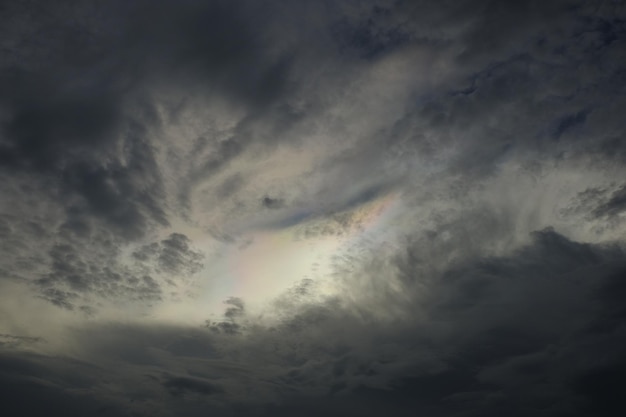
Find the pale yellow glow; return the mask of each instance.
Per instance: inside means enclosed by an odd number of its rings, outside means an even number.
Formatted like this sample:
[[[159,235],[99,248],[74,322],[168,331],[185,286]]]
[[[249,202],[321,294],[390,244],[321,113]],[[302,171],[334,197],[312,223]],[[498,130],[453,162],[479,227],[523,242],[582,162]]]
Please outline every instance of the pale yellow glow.
[[[197,248],[207,253],[206,267],[197,278],[201,288],[194,300],[183,302],[162,303],[154,314],[165,320],[195,321],[219,317],[226,307],[223,302],[230,297],[238,297],[244,300],[247,310],[252,314],[259,313],[278,296],[305,279],[312,279],[318,284],[314,287],[325,296],[340,290],[333,282],[334,261],[358,245],[375,244],[386,235],[398,196],[393,193],[342,212],[320,218],[306,219],[296,225],[279,229],[254,230],[239,236],[237,242],[217,244],[215,240],[207,237],[203,240],[198,239],[193,243]]]

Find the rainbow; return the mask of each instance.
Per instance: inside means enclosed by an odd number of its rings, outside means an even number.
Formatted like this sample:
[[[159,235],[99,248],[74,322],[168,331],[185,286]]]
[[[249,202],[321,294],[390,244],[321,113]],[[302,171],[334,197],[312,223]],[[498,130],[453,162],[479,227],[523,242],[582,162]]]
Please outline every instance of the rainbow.
[[[330,275],[332,271],[332,260],[354,246],[383,239],[400,199],[398,192],[391,192],[362,203],[352,204],[346,209],[323,216],[305,218],[298,223],[278,229],[274,228],[258,229],[245,236],[246,244],[238,246],[231,245],[222,256],[214,276],[207,289],[211,304],[218,303],[231,296],[242,298],[249,305],[258,305],[274,298],[296,283],[306,278],[315,279]]]

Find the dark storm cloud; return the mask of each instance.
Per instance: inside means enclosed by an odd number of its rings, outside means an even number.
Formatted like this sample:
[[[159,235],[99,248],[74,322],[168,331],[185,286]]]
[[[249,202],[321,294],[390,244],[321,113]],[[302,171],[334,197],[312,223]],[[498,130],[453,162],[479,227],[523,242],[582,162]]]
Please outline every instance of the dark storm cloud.
[[[587,111],[582,110],[577,113],[565,116],[559,120],[552,136],[556,139],[560,138],[565,132],[576,127],[585,123],[587,116]]]
[[[167,74],[175,82],[195,81],[201,85],[215,87],[236,98],[248,101],[255,106],[265,106],[281,94],[286,82],[289,69],[289,60],[279,51],[274,60],[268,55],[267,46],[256,31],[266,29],[268,17],[263,7],[247,1],[235,2],[218,1],[203,4],[191,1],[175,4],[167,1],[139,3],[131,6],[128,33],[130,54],[142,65],[149,66],[148,70],[161,75]]]
[[[161,174],[155,160],[154,130],[163,122],[143,89],[154,82],[195,83],[194,88],[218,89],[237,100],[244,99],[253,108],[263,108],[280,95],[288,78],[289,61],[279,50],[273,58],[253,28],[265,26],[262,18],[244,2],[238,5],[228,2],[212,2],[203,5],[192,1],[174,5],[170,2],[94,5],[65,4],[59,7],[37,2],[8,6],[3,32],[8,60],[3,61],[0,77],[3,93],[2,138],[0,142],[0,164],[6,171],[25,171],[57,190],[50,198],[67,201],[68,229],[85,234],[91,217],[104,221],[106,227],[114,226],[122,237],[137,238],[153,225],[167,225]],[[225,161],[238,155],[237,139],[222,143],[218,156],[206,162],[202,171],[209,175]]]
[[[8,356],[11,367],[3,367],[12,381],[16,374],[37,375],[37,381],[26,380],[12,389],[25,393],[36,389],[44,381],[55,381],[56,399],[74,395],[73,386],[88,384],[104,398],[106,389],[144,380],[122,398],[115,396],[117,404],[124,404],[131,409],[151,413],[149,398],[157,398],[165,416],[210,397],[207,407],[217,407],[225,415],[287,415],[294,412],[376,416],[391,411],[397,415],[412,415],[416,412],[438,415],[478,416],[483,415],[613,415],[621,406],[618,398],[621,370],[626,360],[623,351],[624,308],[619,301],[624,298],[624,250],[617,246],[576,243],[549,229],[535,233],[531,243],[505,257],[472,257],[426,281],[403,279],[401,291],[392,291],[383,284],[377,291],[390,291],[367,308],[337,300],[315,301],[312,283],[294,289],[275,310],[283,318],[271,328],[255,324],[246,314],[241,300],[231,299],[227,304],[238,312],[225,314],[226,322],[237,324],[252,323],[236,332],[214,332],[198,327],[109,326],[83,329],[76,336],[92,364],[74,362],[61,379],[59,359]],[[393,261],[406,273],[418,278],[426,260],[408,254]],[[97,374],[84,380],[83,369],[112,361],[120,365],[109,369],[101,381]],[[392,304],[405,304],[401,317],[391,320],[376,318],[377,312],[393,308]],[[418,254],[424,251],[416,241],[408,251]],[[155,370],[178,369],[178,373],[155,374]],[[170,398],[157,396],[160,388],[172,394]],[[360,280],[376,279],[363,270]],[[231,400],[239,404],[235,410],[225,405]],[[355,282],[354,291],[362,291]]]
[[[176,396],[183,395],[187,392],[203,395],[210,395],[221,390],[218,387],[204,380],[198,378],[180,377],[168,376],[162,385],[173,395]]]
[[[623,250],[618,247],[575,243],[550,230],[535,233],[532,243],[509,257],[493,258],[472,258],[432,279],[430,286],[410,279],[404,281],[401,292],[391,292],[379,308],[388,309],[392,303],[407,303],[403,319],[386,326],[373,321],[353,321],[342,305],[301,309],[278,329],[287,349],[283,356],[293,368],[286,377],[289,385],[303,389],[322,382],[339,396],[330,401],[367,403],[371,398],[401,412],[410,410],[439,415],[564,415],[610,414],[609,410],[617,404],[616,390],[593,389],[590,382],[610,369],[620,369],[626,358],[617,346],[623,344],[623,308],[610,300],[619,300],[625,263]],[[426,260],[409,257],[403,259],[413,279],[418,278]],[[291,347],[289,343],[316,331],[334,335]],[[367,306],[360,314],[376,311],[376,306]],[[415,247],[411,251],[422,254],[423,248]],[[601,404],[602,394],[611,406]]]
[[[503,416],[611,416],[623,414],[626,272],[622,231],[626,189],[620,180],[626,159],[624,111],[626,9],[623,2],[546,1],[362,2],[276,2],[184,0],[93,3],[14,2],[4,6],[0,24],[0,174],[2,194],[0,284],[28,283],[27,289],[57,307],[59,317],[79,317],[48,343],[46,310],[14,305],[12,288],[2,295],[0,347],[0,394],[10,415],[180,415]],[[200,231],[191,214],[201,194],[203,215],[244,221],[246,210],[274,217],[258,222],[280,230],[315,220],[304,237],[337,236],[356,222],[349,212],[397,190],[405,207],[400,239],[388,246],[356,244],[332,259],[335,295],[326,296],[314,280],[301,281],[258,314],[244,298],[226,298],[223,316],[193,327],[147,324],[183,306],[157,307],[209,264],[188,236],[175,230],[179,215]],[[304,146],[311,136],[329,156],[283,187],[254,183],[273,151],[284,145]],[[116,313],[135,324],[106,323],[97,317],[105,302],[116,303]],[[222,229],[219,221],[209,227],[216,241],[232,243],[238,240]],[[225,102],[236,115],[206,121],[221,109],[202,100]],[[22,317],[33,317],[29,332],[12,331]],[[557,220],[578,226],[544,228]],[[192,112],[206,104],[208,115]],[[236,164],[249,151],[255,157]]]
[[[331,31],[338,45],[339,51],[348,54],[352,53],[363,59],[374,59],[383,54],[409,43],[413,35],[403,27],[403,22],[393,21],[396,16],[392,7],[373,5],[366,15],[353,18],[344,17],[333,23]]]
[[[63,11],[34,3],[30,8],[15,4],[11,24],[4,25],[5,36],[13,47],[9,58],[3,62],[0,80],[3,90],[2,106],[4,110],[1,145],[1,164],[5,171],[26,172],[53,190],[52,196],[42,196],[71,201],[78,198],[73,209],[88,217],[100,219],[131,237],[145,230],[147,219],[156,216],[157,221],[164,222],[163,213],[153,200],[158,197],[159,183],[150,146],[146,142],[144,124],[154,122],[149,107],[143,114],[140,108],[135,117],[125,113],[128,95],[117,83],[116,76],[124,77],[124,74],[103,73],[110,59],[110,51],[115,45],[109,35],[96,36],[97,27],[89,27],[89,6],[71,11],[78,15],[76,26],[61,17]],[[79,48],[67,39],[81,37],[89,44]],[[153,194],[147,195],[138,188],[148,184],[155,188]],[[24,30],[18,25],[31,20],[29,29]],[[38,41],[45,33],[46,37],[42,46]],[[84,61],[78,58],[83,53],[88,54]],[[95,49],[91,54],[90,45]]]
[[[603,11],[593,10],[578,2],[532,2],[522,1],[498,5],[488,2],[458,2],[439,28],[433,28],[425,44],[441,42],[441,50],[453,53],[454,69],[445,83],[421,96],[414,109],[399,118],[393,131],[392,143],[404,152],[417,150],[419,154],[437,154],[455,142],[467,149],[455,164],[466,175],[472,171],[483,175],[513,152],[541,152],[543,157],[565,151],[580,151],[579,157],[586,158],[603,142],[610,142],[621,150],[609,157],[621,157],[623,142],[612,138],[616,131],[623,131],[623,125],[613,110],[624,105],[610,102],[620,98],[610,91],[620,90],[624,84],[622,63],[624,58],[619,50],[625,41],[623,30],[619,30],[611,42],[600,47],[579,48],[581,38],[602,38],[605,25],[623,27],[623,20],[612,13],[624,13],[619,5],[606,3]],[[408,3],[404,9],[413,11],[410,19],[404,19],[404,28],[412,23],[415,33],[420,32],[419,23],[430,29],[432,24],[421,15],[444,13],[438,6],[418,5],[409,8]],[[437,132],[435,138],[429,137],[429,131]]]
[[[121,408],[99,398],[95,398],[85,394],[94,388],[95,380],[89,375],[102,370],[89,364],[71,360],[41,356],[32,354],[28,355],[3,350],[0,354],[0,389],[3,401],[3,406],[8,413],[32,416],[46,416],[60,413],[71,416],[77,416],[85,414],[121,415]],[[32,400],[37,397],[37,401]]]

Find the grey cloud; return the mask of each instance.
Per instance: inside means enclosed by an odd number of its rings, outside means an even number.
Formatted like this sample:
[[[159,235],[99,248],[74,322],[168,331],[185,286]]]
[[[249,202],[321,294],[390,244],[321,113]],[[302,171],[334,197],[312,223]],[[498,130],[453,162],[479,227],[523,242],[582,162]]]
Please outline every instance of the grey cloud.
[[[201,265],[199,261],[203,258],[201,254],[190,249],[189,245],[190,241],[187,237],[181,234],[172,234],[169,238],[162,241],[161,244],[163,249],[159,257],[159,263],[161,267],[168,271],[176,272],[183,270],[187,270],[192,273],[199,269]]]
[[[74,292],[63,291],[55,288],[45,288],[42,292],[41,297],[45,300],[49,301],[56,306],[64,308],[70,310],[74,310],[74,305],[72,301],[77,298],[78,298],[78,294]]]
[[[246,1],[237,4],[219,1],[203,5],[192,2],[185,2],[175,6],[167,2],[160,2],[155,5],[143,3],[131,6],[128,24],[131,58],[146,66],[144,70],[174,75],[173,80],[183,82],[189,78],[205,86],[217,87],[226,93],[260,106],[266,105],[279,95],[287,78],[289,66],[281,55],[274,59],[266,54],[263,39],[255,35],[255,30],[265,30],[268,24],[266,15],[254,13],[258,6]]]
[[[245,312],[242,300],[232,298],[225,303],[236,313],[226,313],[224,323],[249,323],[239,332],[213,332],[200,328],[130,326],[111,326],[104,329],[85,328],[76,340],[95,364],[112,360],[121,363],[107,379],[123,385],[128,378],[143,378],[143,374],[156,375],[153,380],[172,394],[171,398],[190,405],[204,396],[219,402],[206,405],[211,408],[232,394],[241,402],[239,413],[255,409],[261,413],[320,412],[378,416],[384,407],[405,416],[416,411],[462,416],[536,413],[540,415],[607,415],[619,408],[615,389],[598,389],[597,378],[616,378],[624,357],[620,349],[623,321],[622,299],[624,263],[622,247],[576,243],[549,229],[535,233],[531,243],[511,254],[498,257],[471,257],[417,286],[415,281],[404,279],[402,292],[391,292],[363,310],[340,299],[317,300],[313,282],[294,289],[274,312],[282,318],[277,324],[266,328]],[[410,302],[402,315],[390,321],[375,317],[394,303],[404,304],[408,293]],[[420,260],[403,254],[393,262],[405,262],[404,273],[420,277]],[[187,369],[189,373],[158,376],[152,371],[161,367]],[[160,406],[168,412],[180,406],[162,397]],[[239,396],[248,389],[259,390],[253,399]],[[359,281],[377,279],[363,271]],[[275,394],[283,400],[272,406]],[[314,405],[322,397],[326,405]],[[415,245],[409,251],[422,252]]]
[[[582,214],[587,220],[594,220],[604,227],[619,224],[620,220],[619,215],[626,207],[625,190],[625,186],[617,187],[613,184],[609,184],[604,187],[597,187],[589,188],[578,193],[567,208],[563,209],[563,215],[578,215]]]
[[[3,120],[1,154],[3,170],[26,171],[58,192],[53,198],[66,201],[79,198],[77,209],[86,214],[103,220],[131,236],[142,233],[150,215],[156,215],[157,221],[163,222],[163,214],[155,207],[153,199],[158,196],[158,173],[150,166],[152,155],[143,138],[142,123],[153,120],[146,114],[130,117],[124,110],[128,96],[101,71],[106,72],[107,50],[113,46],[112,39],[96,37],[97,27],[89,27],[90,5],[78,6],[74,9],[81,27],[74,27],[58,15],[59,10],[35,2],[29,6],[21,5],[12,7],[14,23],[30,19],[29,30],[23,30],[13,24],[3,25],[6,38],[12,40],[15,57],[4,62],[0,81],[7,92],[2,99],[6,114]],[[94,55],[85,61],[72,62],[62,58],[78,55],[71,51],[75,46],[67,40],[81,37],[88,42],[89,37],[95,43],[100,42]],[[23,52],[33,54],[28,57],[20,57],[19,44],[37,45],[38,31],[47,31],[46,45],[41,48],[25,48]],[[142,179],[156,187],[151,195],[142,194],[138,183]],[[120,155],[116,152],[119,145],[123,150]],[[48,53],[56,58],[48,61]]]
[[[614,191],[606,202],[601,205],[594,210],[594,214],[599,217],[607,216],[610,217],[615,216],[622,212],[626,209],[626,186],[622,186],[622,187]]]
[[[219,387],[204,380],[197,378],[182,377],[168,376],[163,383],[164,387],[174,396],[184,395],[186,392],[190,393],[194,393],[202,395],[210,395],[216,392],[220,392]]]
[[[352,53],[363,59],[374,59],[383,54],[403,46],[412,40],[413,34],[405,29],[401,23],[394,21],[395,15],[393,6],[389,7],[384,5],[373,5],[370,10],[367,10],[364,16],[350,17],[343,17],[332,25],[331,32],[337,43],[340,51],[348,54]]]
[[[203,254],[194,250],[191,246],[191,241],[185,235],[178,233],[174,233],[165,239],[143,246],[133,253],[134,258],[142,262],[154,262],[159,269],[169,274],[183,274],[187,275],[196,273],[202,268]]]
[[[399,300],[388,299],[379,307],[384,310],[393,302],[404,302],[406,293],[412,294],[406,315],[387,325],[352,317],[351,307],[342,303],[286,309],[284,322],[268,332],[267,337],[280,340],[273,354],[260,350],[254,355],[292,367],[280,380],[304,391],[314,390],[317,385],[345,387],[334,391],[347,396],[378,396],[384,402],[401,401],[405,406],[426,410],[436,406],[442,413],[465,410],[467,416],[513,411],[523,404],[536,412],[551,416],[563,407],[562,412],[574,412],[570,404],[579,404],[583,409],[594,410],[592,391],[574,392],[571,388],[588,374],[600,347],[607,362],[618,364],[622,357],[618,351],[604,344],[607,337],[619,339],[614,329],[623,326],[618,310],[604,299],[609,292],[619,299],[616,284],[624,267],[622,250],[616,247],[595,246],[573,242],[549,230],[536,233],[532,244],[507,257],[469,259],[457,267],[445,271],[419,290],[407,281],[403,290],[395,295]],[[612,327],[591,330],[591,311],[596,311],[598,322],[607,323],[605,315],[615,317]],[[358,314],[376,314],[378,307],[371,305]],[[545,377],[550,381],[544,390],[535,389],[535,384],[544,384]],[[410,261],[413,274],[419,274],[419,264]],[[385,351],[379,340],[398,349]],[[493,392],[500,392],[500,399],[489,399]],[[575,356],[580,366],[567,365]],[[409,353],[405,346],[412,346],[419,351]],[[259,349],[264,344],[259,344],[248,348]]]
[[[587,116],[587,111],[582,110],[577,113],[565,116],[561,118],[558,122],[554,132],[553,137],[558,139],[567,131],[585,123]]]
[[[278,198],[274,198],[267,196],[266,196],[262,198],[261,203],[263,207],[271,209],[278,209],[283,207],[285,203],[282,199]]]
[[[57,305],[67,309],[81,311],[90,315],[97,309],[89,304],[89,299],[94,296],[107,300],[117,300],[130,299],[143,302],[150,302],[161,299],[162,291],[160,284],[148,275],[141,275],[139,271],[133,271],[120,265],[116,258],[117,252],[116,248],[102,249],[90,252],[71,244],[59,244],[52,247],[49,252],[50,264],[50,271],[33,282],[41,293],[41,297]]]
[[[268,56],[252,27],[267,25],[244,8],[221,2],[204,5],[186,2],[175,7],[167,2],[108,5],[100,8],[90,4],[64,6],[64,12],[41,2],[9,7],[13,21],[3,26],[11,58],[4,63],[0,80],[6,92],[2,100],[5,113],[0,151],[0,160],[5,170],[22,170],[46,179],[60,192],[53,199],[76,202],[67,206],[69,230],[86,233],[85,221],[79,223],[76,219],[93,217],[117,228],[120,235],[132,238],[140,236],[150,227],[167,224],[161,174],[155,160],[155,145],[151,137],[162,122],[149,97],[144,97],[141,89],[158,78],[166,77],[170,80],[193,79],[209,88],[217,87],[239,99],[250,100],[251,107],[264,106],[280,95],[289,70],[289,59]],[[206,162],[202,171],[209,174],[219,168],[221,160],[227,160],[238,154],[237,139],[223,142],[222,158]],[[14,23],[29,20],[27,31]],[[46,33],[46,42],[39,47],[39,37]],[[74,16],[72,20],[63,17],[63,13]]]
[[[19,345],[37,343],[43,340],[38,337],[21,336],[17,335],[5,334],[0,334],[0,347],[5,348],[15,348],[21,346]]]
[[[4,6],[0,24],[0,188],[2,195],[0,219],[0,390],[10,415],[279,415],[585,416],[623,415],[625,263],[622,215],[626,206],[624,175],[625,10],[623,2],[465,0],[448,2],[413,1],[277,2],[184,0],[119,2],[13,2]],[[358,208],[397,191],[398,216],[370,235],[355,234],[330,258],[332,296],[324,292],[325,280],[304,279],[260,310],[251,299],[224,296],[223,315],[190,325],[158,323],[209,311],[203,299],[238,259],[232,244],[247,234],[293,231],[298,239],[345,237],[345,230],[359,229]],[[283,178],[278,156],[296,157],[294,178]],[[48,326],[47,310],[58,312],[58,327],[39,337],[36,326]],[[188,286],[198,292],[192,304],[180,298]]]
[[[268,329],[248,327],[245,338],[230,339],[218,352],[260,369],[281,364],[285,370],[271,378],[300,392],[287,396],[295,410],[308,407],[308,396],[320,390],[327,395],[334,411],[346,406],[353,410],[373,399],[402,412],[407,409],[457,415],[497,415],[502,413],[531,412],[541,415],[610,413],[598,400],[603,397],[615,408],[617,399],[612,390],[594,390],[587,381],[624,361],[623,354],[615,346],[620,345],[623,311],[619,304],[624,266],[623,249],[617,246],[592,245],[574,242],[551,230],[534,233],[532,244],[504,257],[471,257],[427,280],[404,280],[402,290],[381,298],[380,289],[372,300],[380,304],[358,309],[339,300],[319,304],[315,301],[282,304],[284,318],[278,325]],[[377,322],[376,315],[389,309],[392,303],[404,304],[403,315],[389,322]],[[419,279],[422,260],[398,257],[397,262],[408,262],[403,270]],[[372,280],[377,277],[356,276],[355,280]],[[269,351],[260,340],[272,341]],[[421,248],[415,247],[411,251],[422,252]],[[355,281],[353,291],[360,291]]]
[[[124,415],[120,404],[114,404],[86,394],[95,388],[94,378],[89,375],[102,370],[83,362],[48,357],[37,355],[26,355],[3,351],[0,355],[0,385],[2,390],[3,404],[7,412],[32,416],[44,416],[59,413],[71,416],[78,416],[86,413],[116,416]],[[37,401],[32,400],[37,397]]]
[[[218,333],[223,333],[229,335],[233,335],[240,334],[246,327],[245,323],[243,323],[241,319],[245,320],[245,305],[242,299],[235,297],[231,297],[223,302],[228,306],[223,314],[223,320],[219,321],[215,321],[207,320],[204,325],[212,331]]]
[[[619,122],[611,120],[611,128],[588,125],[582,123],[611,112],[597,86],[601,89],[622,85],[620,64],[599,64],[598,60],[610,59],[608,50],[594,52],[598,56],[582,53],[559,55],[558,46],[574,44],[571,38],[584,31],[582,22],[587,19],[592,32],[602,19],[585,15],[586,11],[573,2],[557,2],[531,6],[531,2],[516,2],[517,6],[502,8],[487,3],[475,2],[483,14],[473,15],[478,19],[469,26],[482,41],[474,43],[473,38],[459,35],[448,40],[463,45],[462,59],[453,77],[444,84],[448,92],[453,85],[452,94],[430,92],[416,107],[415,112],[404,115],[414,123],[424,123],[402,132],[399,122],[394,135],[403,143],[404,149],[417,149],[418,154],[446,149],[446,144],[475,142],[477,146],[469,146],[453,165],[466,173],[470,170],[481,174],[488,173],[494,165],[518,152],[537,151],[544,153],[542,157],[572,144],[554,143],[546,139],[569,135],[578,139],[582,158],[588,157],[589,147],[596,147],[599,139],[618,126]],[[562,96],[555,95],[555,89],[565,79],[570,79],[575,85]],[[435,131],[437,138],[434,147],[425,142],[428,131]],[[544,8],[555,9],[539,18],[534,15]],[[580,26],[573,24],[575,15],[582,19]],[[484,46],[495,42],[502,43],[502,47]],[[522,21],[514,24],[505,23],[509,19]],[[476,48],[484,48],[486,55],[477,52]],[[617,47],[611,43],[607,48],[612,51]],[[486,60],[479,65],[477,60]],[[484,123],[492,119],[495,123]],[[501,25],[507,25],[505,32]]]

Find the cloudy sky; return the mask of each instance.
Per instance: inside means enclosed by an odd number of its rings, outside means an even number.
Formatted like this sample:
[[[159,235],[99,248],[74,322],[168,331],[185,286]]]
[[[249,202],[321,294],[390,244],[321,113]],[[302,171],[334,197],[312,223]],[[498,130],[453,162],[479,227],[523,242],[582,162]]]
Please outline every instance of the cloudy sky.
[[[9,416],[259,416],[447,416],[615,416],[623,413],[626,372],[626,9],[625,1],[363,0],[176,0],[41,1],[13,0],[0,5],[0,406]]]

